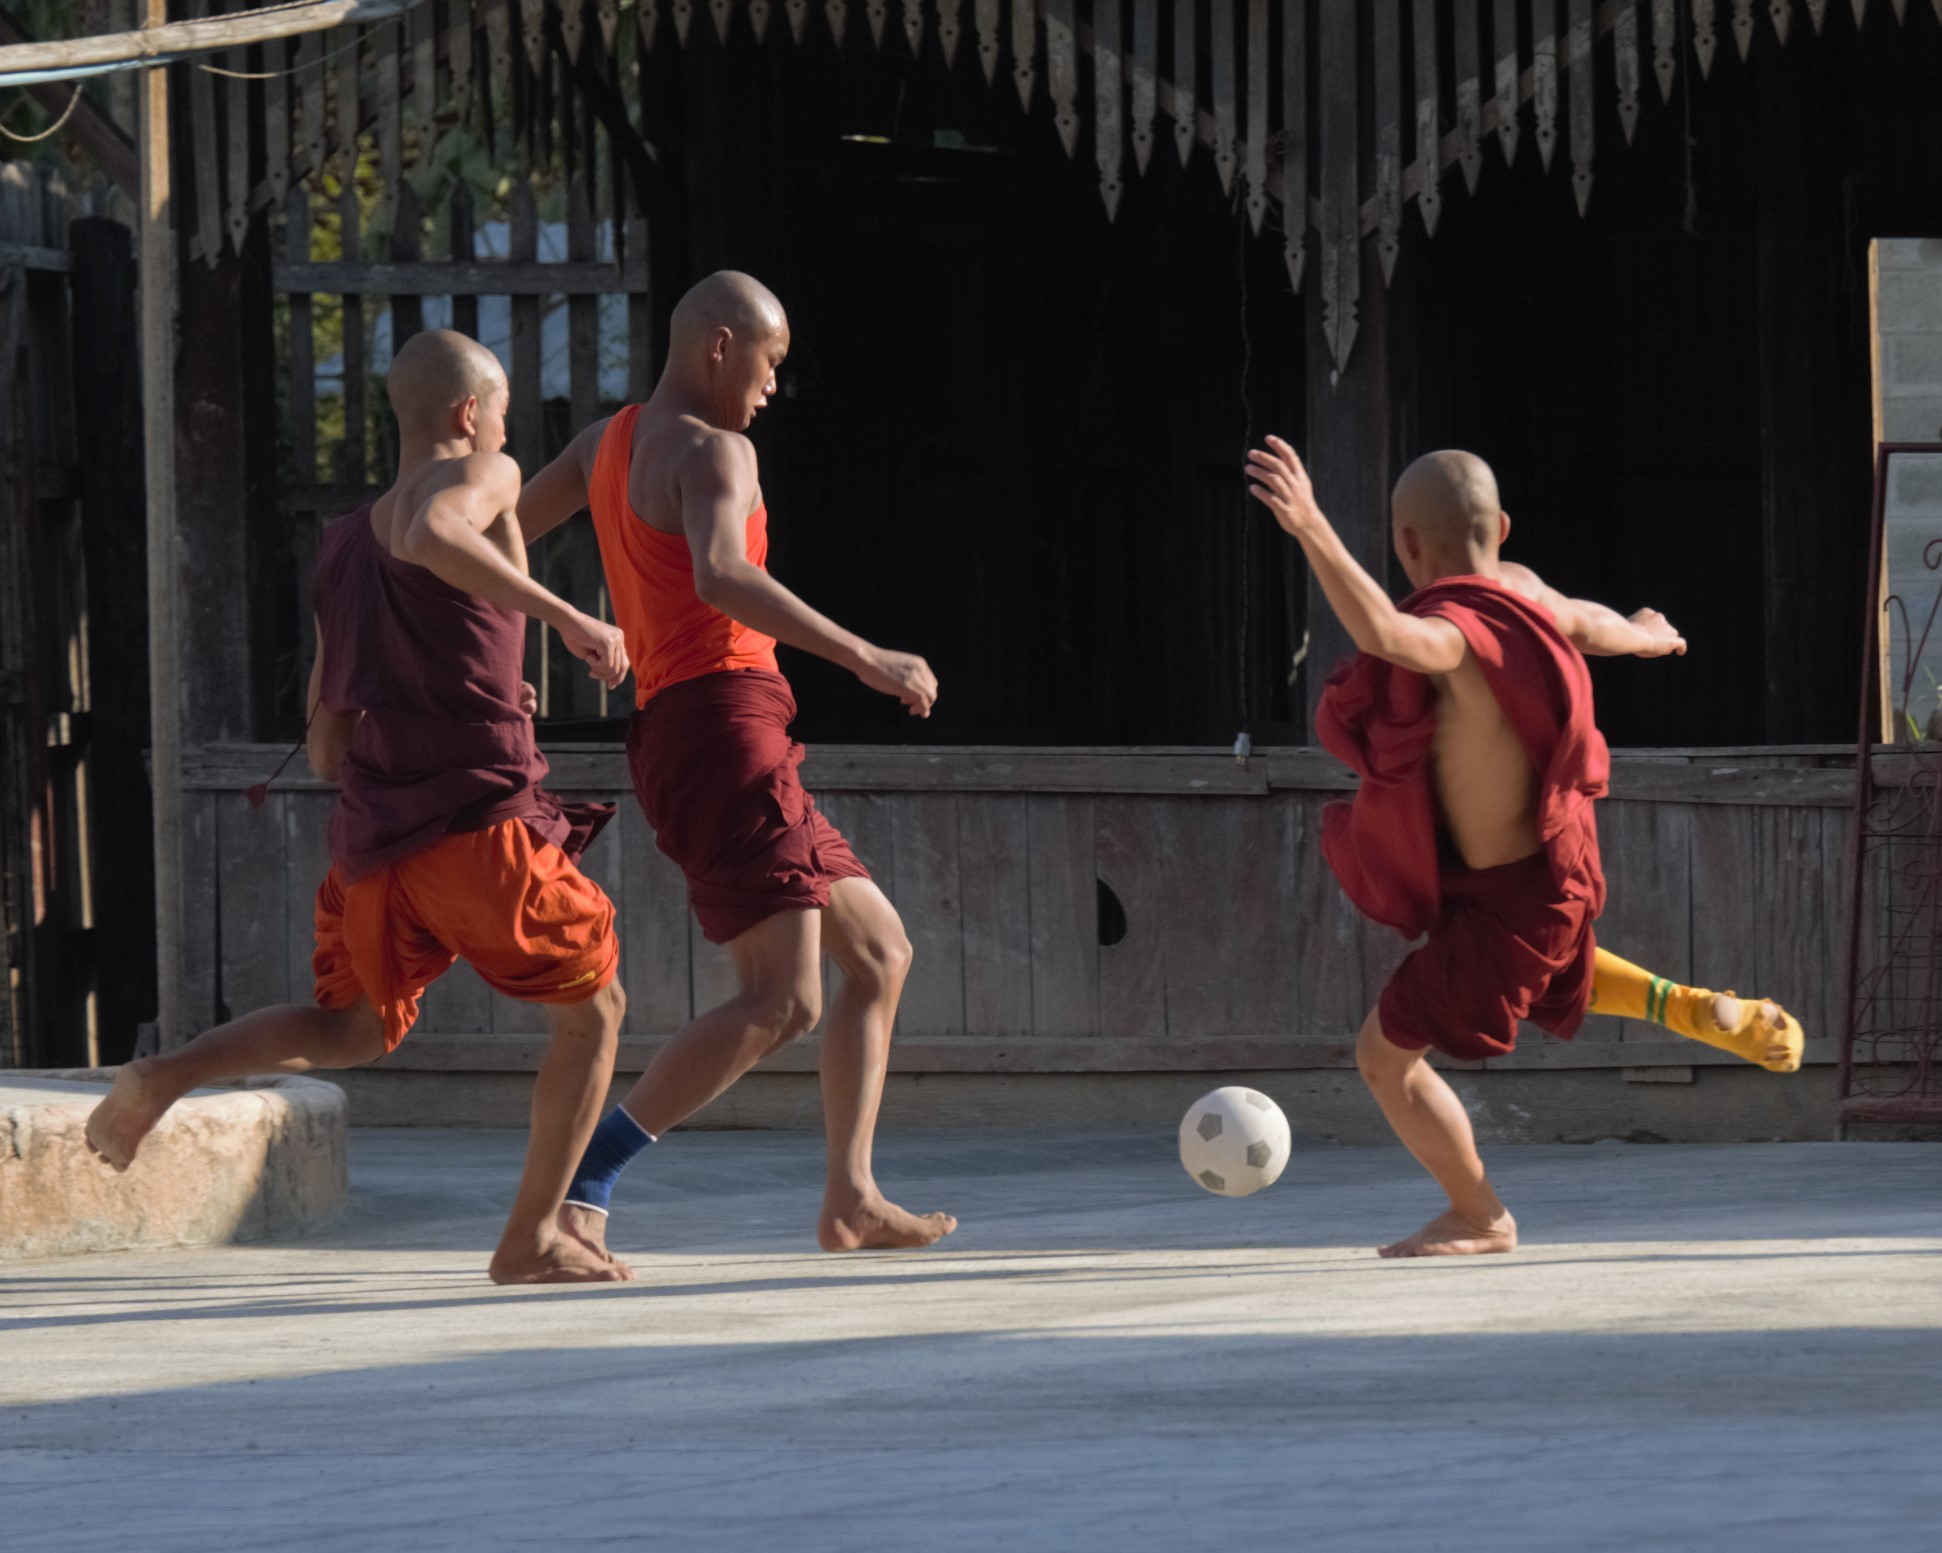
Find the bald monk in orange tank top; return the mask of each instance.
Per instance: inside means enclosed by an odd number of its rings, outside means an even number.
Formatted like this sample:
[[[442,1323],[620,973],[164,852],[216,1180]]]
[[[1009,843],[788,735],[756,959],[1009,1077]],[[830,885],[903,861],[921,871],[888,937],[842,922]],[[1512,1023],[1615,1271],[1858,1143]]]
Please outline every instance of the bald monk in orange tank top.
[[[523,491],[518,514],[529,543],[591,506],[611,596],[636,676],[637,707],[627,739],[633,787],[663,852],[682,868],[703,935],[728,949],[741,984],[734,999],[695,1018],[659,1051],[638,1083],[596,1133],[562,1210],[562,1226],[604,1251],[608,1195],[622,1167],[650,1143],[712,1101],[770,1052],[815,1027],[824,1010],[819,957],[826,951],[844,974],[828,1010],[820,1057],[829,1157],[818,1239],[826,1251],[928,1246],[957,1227],[949,1214],[913,1214],[885,1200],[872,1175],[871,1152],[894,1018],[913,952],[895,909],[798,781],[802,750],[786,733],[796,707],[773,653],[778,640],[841,665],[918,716],[929,716],[938,683],[922,657],[875,647],[812,609],[766,572],[768,514],[747,427],[776,391],[775,374],[791,344],[786,316],[773,294],[748,276],[722,271],[695,286],[674,309],[667,366],[649,401],[589,427]]]

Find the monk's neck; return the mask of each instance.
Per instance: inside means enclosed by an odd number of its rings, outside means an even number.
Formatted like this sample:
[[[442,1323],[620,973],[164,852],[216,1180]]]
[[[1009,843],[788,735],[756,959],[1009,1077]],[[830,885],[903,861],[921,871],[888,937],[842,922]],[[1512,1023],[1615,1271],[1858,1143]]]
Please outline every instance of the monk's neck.
[[[398,476],[400,481],[434,463],[468,457],[479,450],[471,438],[432,439],[405,438],[401,440],[398,464]]]
[[[1433,558],[1429,564],[1425,585],[1429,585],[1456,577],[1482,577],[1494,582],[1500,580],[1500,559],[1495,551],[1486,552],[1467,547],[1464,551]]]

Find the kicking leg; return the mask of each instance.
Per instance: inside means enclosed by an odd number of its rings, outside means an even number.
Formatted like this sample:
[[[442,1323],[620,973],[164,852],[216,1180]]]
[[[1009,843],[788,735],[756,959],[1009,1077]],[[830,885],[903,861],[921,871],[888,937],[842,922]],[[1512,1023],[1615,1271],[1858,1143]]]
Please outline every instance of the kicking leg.
[[[85,1134],[91,1151],[117,1171],[126,1171],[145,1138],[175,1101],[201,1085],[223,1079],[358,1067],[385,1054],[383,1019],[368,1001],[362,999],[346,1009],[328,1010],[312,1006],[284,1005],[258,1010],[206,1032],[171,1053],[126,1062],[118,1070],[109,1094],[89,1116]]]
[[[620,1281],[632,1277],[631,1269],[560,1230],[555,1223],[570,1180],[597,1122],[611,1077],[625,999],[617,980],[580,1003],[552,1007],[552,1039],[534,1085],[531,1128],[526,1161],[515,1203],[488,1272],[495,1284]]]
[[[1491,1186],[1478,1152],[1468,1114],[1449,1084],[1427,1063],[1425,1051],[1396,1046],[1383,1034],[1377,1012],[1372,1009],[1359,1034],[1356,1051],[1358,1068],[1398,1137],[1444,1189],[1451,1209],[1408,1238],[1380,1249],[1386,1258],[1480,1254],[1513,1251],[1517,1244],[1516,1224]]]
[[[1804,1044],[1803,1027],[1772,1000],[1740,999],[1733,993],[1718,994],[1704,988],[1683,986],[1655,975],[1601,948],[1597,952],[1591,1012],[1613,1016],[1649,1020],[1685,1037],[1724,1050],[1774,1072],[1794,1072],[1801,1066]]]
[[[821,1015],[820,954],[821,912],[785,909],[763,920],[726,945],[737,969],[741,990],[727,1002],[695,1018],[661,1048],[621,1104],[625,1116],[611,1114],[600,1124],[601,1158],[588,1157],[573,1176],[570,1202],[560,1209],[560,1228],[606,1255],[606,1204],[620,1169],[633,1155],[717,1098],[772,1050],[812,1029]]]
[[[913,1214],[885,1200],[873,1177],[872,1144],[881,1100],[896,1009],[913,954],[895,909],[874,882],[859,878],[843,878],[831,885],[831,904],[824,914],[824,939],[843,976],[822,1038],[821,1077],[828,1153],[826,1193],[818,1229],[819,1242],[826,1251],[923,1247],[953,1232],[958,1221],[947,1213]]]

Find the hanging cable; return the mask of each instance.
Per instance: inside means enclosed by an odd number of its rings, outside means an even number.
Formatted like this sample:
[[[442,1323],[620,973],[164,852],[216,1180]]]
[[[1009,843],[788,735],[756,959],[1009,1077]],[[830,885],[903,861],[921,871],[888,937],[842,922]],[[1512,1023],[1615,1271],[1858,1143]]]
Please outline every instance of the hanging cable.
[[[85,82],[77,82],[67,107],[56,121],[46,130],[30,135],[19,134],[0,123],[0,135],[4,135],[8,140],[21,144],[32,144],[47,140],[60,132],[78,108]]]

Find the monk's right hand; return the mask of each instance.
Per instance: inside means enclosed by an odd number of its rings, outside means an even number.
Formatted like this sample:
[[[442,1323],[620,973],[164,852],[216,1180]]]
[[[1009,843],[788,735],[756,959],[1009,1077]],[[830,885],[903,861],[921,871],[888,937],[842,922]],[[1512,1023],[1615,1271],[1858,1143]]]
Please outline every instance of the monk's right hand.
[[[1669,655],[1684,655],[1688,647],[1685,639],[1662,613],[1646,607],[1630,616],[1630,623],[1644,633],[1645,645],[1633,655],[1643,657],[1657,657]]]
[[[558,626],[559,635],[567,649],[589,666],[590,676],[610,690],[616,688],[629,673],[629,662],[624,640],[620,630],[576,611]]]
[[[859,679],[870,688],[898,699],[913,716],[927,718],[938,694],[938,681],[926,660],[916,655],[872,647],[857,672]]]

